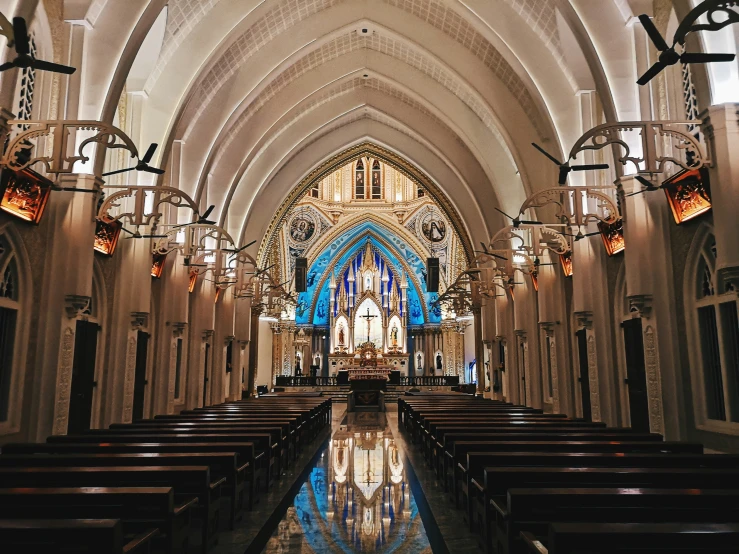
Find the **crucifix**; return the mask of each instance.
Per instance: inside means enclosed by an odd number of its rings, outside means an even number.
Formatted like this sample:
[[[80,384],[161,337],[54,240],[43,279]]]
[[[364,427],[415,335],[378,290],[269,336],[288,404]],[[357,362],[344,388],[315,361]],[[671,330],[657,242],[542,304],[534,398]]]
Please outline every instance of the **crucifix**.
[[[367,307],[367,314],[363,316],[359,316],[360,318],[368,320],[367,321],[367,342],[370,342],[370,320],[378,316],[374,315],[371,315],[370,312],[369,307]]]

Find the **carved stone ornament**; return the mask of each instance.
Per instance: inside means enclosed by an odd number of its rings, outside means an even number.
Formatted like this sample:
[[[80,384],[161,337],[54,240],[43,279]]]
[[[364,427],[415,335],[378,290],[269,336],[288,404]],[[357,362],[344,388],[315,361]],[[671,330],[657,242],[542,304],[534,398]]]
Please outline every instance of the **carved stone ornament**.
[[[131,326],[132,330],[136,331],[141,330],[148,327],[149,313],[145,312],[131,312]]]
[[[648,319],[650,316],[652,308],[652,295],[634,295],[628,297],[629,311],[632,318],[644,318]]]
[[[54,174],[73,173],[75,162],[86,163],[91,159],[83,152],[90,143],[96,143],[107,149],[124,149],[130,152],[132,158],[139,156],[136,147],[130,138],[121,130],[109,124],[93,120],[10,120],[0,126],[0,143],[4,143],[11,133],[13,126],[18,125],[24,129],[11,138],[0,162],[0,166],[8,167],[17,171],[38,164],[42,165],[46,173]],[[46,149],[36,149],[36,156],[28,156],[29,147],[34,145],[32,141],[41,138],[49,138],[51,141],[50,156],[40,155],[47,153]],[[78,131],[95,133],[92,136],[82,141],[73,156],[68,153],[74,151],[69,144],[70,138],[74,143]]]
[[[65,298],[65,311],[69,319],[75,319],[83,315],[90,305],[91,297],[79,295],[67,295]]]
[[[591,405],[591,415],[594,422],[601,422],[601,413],[599,387],[599,378],[597,366],[597,354],[594,334],[588,333],[587,342],[587,352],[588,372],[590,389]]]
[[[238,343],[241,349],[241,350],[245,350],[245,349],[249,344],[250,341],[248,339],[246,340],[239,340]]]
[[[210,341],[214,335],[214,330],[210,329],[206,329],[208,330],[203,330],[202,335],[202,339],[205,343],[206,342]]]
[[[733,289],[738,296],[739,294],[739,267],[725,267],[717,269],[717,275],[720,280],[723,281],[725,287]]]
[[[646,369],[648,402],[649,407],[650,425],[650,431],[656,433],[663,433],[664,427],[663,406],[661,384],[661,374],[658,361],[655,330],[651,325],[648,325],[644,331],[644,353]]]
[[[589,311],[582,311],[578,312],[575,312],[576,323],[579,328],[592,329],[593,323],[593,312]]]
[[[67,433],[71,390],[72,372],[74,354],[75,336],[75,330],[71,327],[65,327],[62,332],[59,362],[55,395],[54,414],[54,420],[52,434],[57,435],[62,435]]]
[[[556,206],[556,218],[570,226],[586,226],[592,222],[611,222],[620,217],[620,212],[617,204],[606,192],[616,190],[616,186],[562,186],[544,189],[531,195],[521,206],[520,214],[531,208],[535,209],[551,204]],[[583,207],[591,204],[590,200],[595,201],[596,211],[591,213]]]
[[[136,336],[132,334],[128,337],[123,389],[123,406],[122,423],[130,423],[132,420],[132,416],[134,389],[134,384],[136,368],[137,340]]]
[[[187,327],[187,323],[183,322],[168,322],[167,324],[172,328],[173,338],[180,338],[183,336],[185,328]]]
[[[224,346],[227,346],[232,343],[235,339],[235,335],[228,335],[224,337]]]

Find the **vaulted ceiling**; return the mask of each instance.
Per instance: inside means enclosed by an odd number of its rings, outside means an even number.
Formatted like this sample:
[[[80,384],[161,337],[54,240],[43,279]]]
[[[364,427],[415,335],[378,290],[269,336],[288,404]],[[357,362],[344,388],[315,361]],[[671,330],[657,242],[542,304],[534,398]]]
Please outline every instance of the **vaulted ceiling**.
[[[171,180],[204,203],[217,205],[221,224],[245,242],[263,236],[283,200],[310,172],[353,145],[370,142],[397,154],[429,176],[458,212],[472,241],[486,240],[505,223],[494,207],[515,213],[530,192],[553,185],[557,168],[532,151],[532,141],[561,156],[588,125],[635,112],[636,92],[625,93],[613,84],[633,80],[633,35],[623,31],[635,12],[653,3],[634,0],[327,0],[67,0],[66,5],[86,5],[83,13],[92,26],[81,115],[113,118],[116,107],[138,112],[137,142],[163,144],[158,160],[169,169],[164,181]]]

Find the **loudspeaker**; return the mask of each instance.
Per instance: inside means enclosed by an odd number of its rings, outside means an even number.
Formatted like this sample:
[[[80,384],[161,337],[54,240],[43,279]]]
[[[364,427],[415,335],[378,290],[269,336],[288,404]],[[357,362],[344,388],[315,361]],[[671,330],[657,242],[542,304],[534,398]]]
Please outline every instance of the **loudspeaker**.
[[[295,289],[297,293],[306,292],[307,288],[307,258],[301,257],[296,258],[295,273]]]
[[[427,292],[437,293],[439,286],[439,273],[440,269],[439,262],[439,258],[427,258],[427,276],[426,278]]]

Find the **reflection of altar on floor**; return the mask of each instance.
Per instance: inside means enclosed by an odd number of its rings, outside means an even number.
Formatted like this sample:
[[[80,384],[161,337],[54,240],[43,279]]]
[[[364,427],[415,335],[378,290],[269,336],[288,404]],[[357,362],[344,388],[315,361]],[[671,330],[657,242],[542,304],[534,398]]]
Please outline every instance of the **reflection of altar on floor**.
[[[347,412],[365,411],[385,412],[384,399],[384,395],[387,388],[389,370],[382,370],[375,368],[370,369],[364,368],[354,370],[349,369],[349,380],[351,392],[348,397]]]

